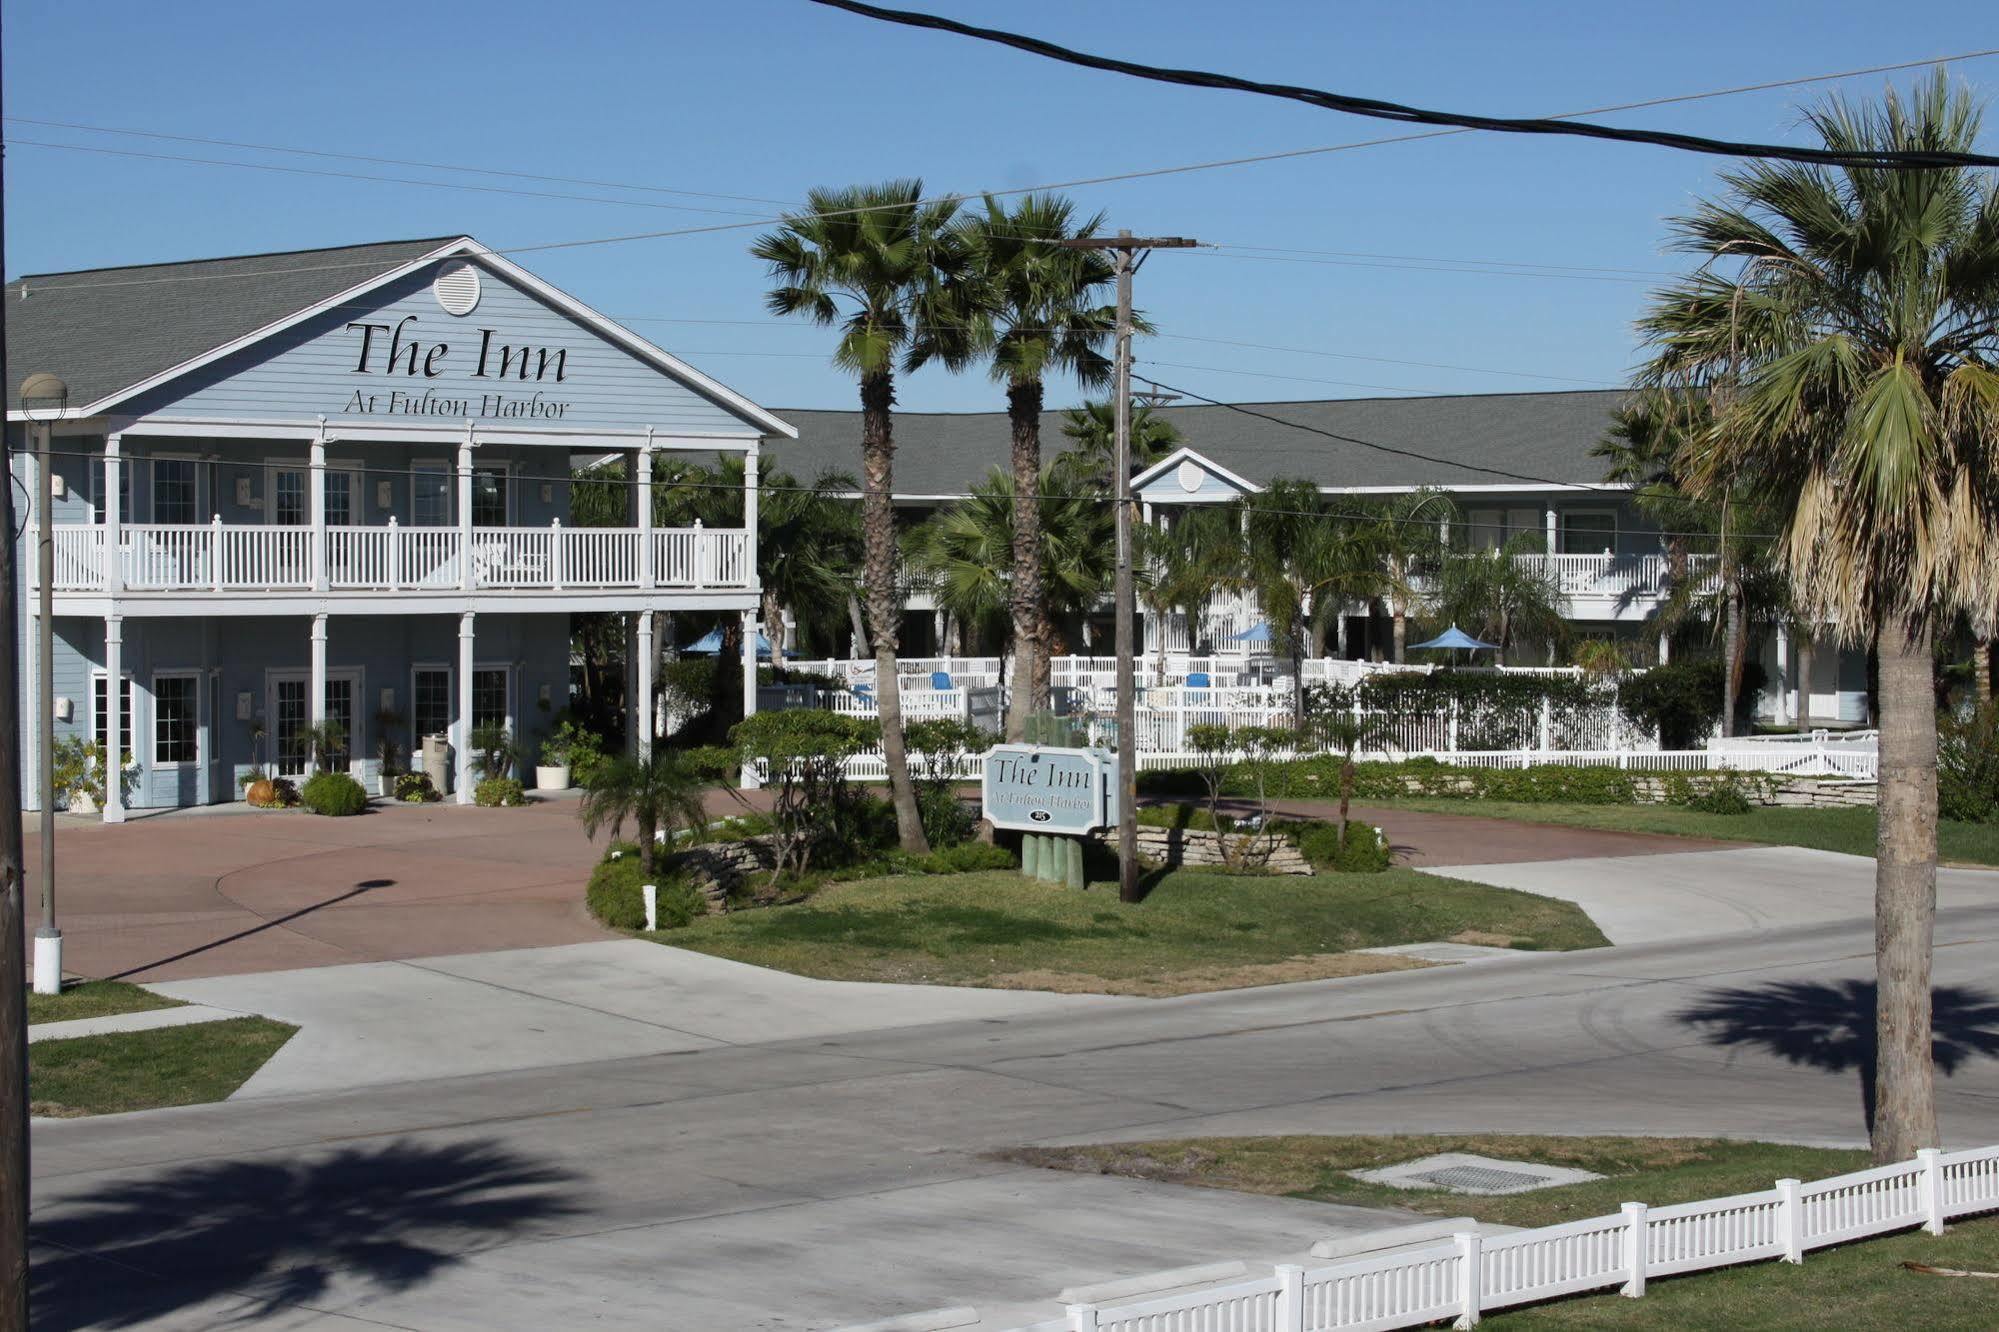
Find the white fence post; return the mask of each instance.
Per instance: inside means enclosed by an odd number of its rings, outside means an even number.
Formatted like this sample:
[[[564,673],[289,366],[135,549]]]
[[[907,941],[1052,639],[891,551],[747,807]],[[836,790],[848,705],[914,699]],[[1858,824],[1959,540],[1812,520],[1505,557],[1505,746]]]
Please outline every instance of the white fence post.
[[[1925,1215],[1924,1229],[1931,1235],[1943,1234],[1945,1220],[1942,1164],[1939,1148],[1922,1148],[1915,1154],[1923,1170],[1919,1186],[1919,1195]]]
[[[648,883],[641,886],[645,921],[645,929],[650,932],[657,930],[657,912],[658,888],[656,884]]]
[[[1273,1332],[1305,1332],[1303,1292],[1303,1267],[1295,1265],[1276,1265],[1274,1271],[1278,1285]]]
[[[222,521],[218,513],[212,516],[210,531],[211,582],[214,591],[220,592],[224,585],[223,536]]]
[[[1454,1236],[1460,1255],[1461,1312],[1454,1325],[1457,1329],[1468,1329],[1480,1322],[1482,1283],[1482,1238],[1478,1232],[1459,1232]]]
[[[1095,1332],[1099,1327],[1096,1306],[1084,1304],[1068,1305],[1066,1310],[1070,1332]]]
[[[1625,1202],[1621,1209],[1626,1222],[1625,1247],[1625,1263],[1629,1276],[1619,1293],[1628,1298],[1638,1298],[1644,1296],[1646,1284],[1646,1240],[1648,1206],[1641,1202]]]
[[[1777,1221],[1780,1241],[1783,1247],[1782,1261],[1798,1265],[1803,1262],[1804,1242],[1803,1208],[1801,1194],[1801,1181],[1794,1178],[1776,1180],[1775,1186],[1780,1196],[1780,1207]]]
[[[401,581],[402,543],[397,516],[391,513],[387,526],[385,565],[388,590],[398,590]]]
[[[1552,711],[1550,698],[1544,694],[1541,700],[1539,715],[1539,748],[1544,752],[1552,749]]]
[[[1447,728],[1447,751],[1455,754],[1458,750],[1459,706],[1457,698],[1454,694],[1451,700]]]
[[[549,539],[550,545],[548,564],[549,575],[553,590],[563,590],[565,579],[563,539],[562,525],[558,516],[552,520]]]

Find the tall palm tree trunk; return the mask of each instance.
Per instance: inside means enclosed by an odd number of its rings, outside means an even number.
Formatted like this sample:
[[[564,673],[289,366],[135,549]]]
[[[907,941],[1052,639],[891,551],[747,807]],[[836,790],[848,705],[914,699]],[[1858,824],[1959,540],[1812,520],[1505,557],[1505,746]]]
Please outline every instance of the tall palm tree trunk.
[[[863,617],[862,607],[858,598],[850,593],[847,598],[847,605],[853,642],[852,653],[857,658],[865,658],[873,655],[870,639]]]
[[[1724,630],[1724,705],[1721,725],[1723,737],[1735,736],[1738,701],[1743,673],[1745,650],[1742,595],[1739,581],[1731,579],[1726,591]]]
[[[770,644],[770,659],[773,670],[782,670],[785,662],[783,607],[773,591],[766,589],[761,596],[764,633]]]
[[[1404,664],[1406,660],[1407,618],[1407,606],[1403,597],[1397,596],[1392,603],[1393,629],[1393,661],[1398,664]]]
[[[1043,384],[1037,379],[1011,381],[1007,393],[1014,489],[1010,602],[1014,662],[1012,673],[1013,689],[1007,705],[1006,739],[1018,743],[1026,738],[1028,718],[1045,703],[1044,677],[1037,660],[1046,656],[1047,646],[1042,630],[1044,619],[1040,570],[1040,523],[1039,500],[1040,460],[1039,423],[1043,399]]]
[[[863,505],[864,573],[876,672],[876,689],[883,748],[901,848],[909,854],[928,854],[929,848],[922,825],[906,757],[896,656],[899,640],[900,601],[896,580],[897,544],[891,499],[893,455],[891,412],[894,396],[892,374],[885,369],[864,373],[861,382],[864,488]]]
[[[1880,717],[1876,894],[1877,980],[1875,1112],[1869,1135],[1876,1163],[1908,1160],[1918,1148],[1938,1146],[1932,1046],[1931,952],[1936,900],[1937,750],[1931,647],[1928,632],[1912,633],[1892,615],[1878,634]]]
[[[1972,657],[1974,701],[1981,710],[1992,701],[1993,694],[1993,638],[1987,634],[1975,637]]]
[[[1810,638],[1801,634],[1798,641],[1798,702],[1796,722],[1798,733],[1809,733],[1812,729],[1811,690],[1811,679],[1813,671],[1813,650]]]

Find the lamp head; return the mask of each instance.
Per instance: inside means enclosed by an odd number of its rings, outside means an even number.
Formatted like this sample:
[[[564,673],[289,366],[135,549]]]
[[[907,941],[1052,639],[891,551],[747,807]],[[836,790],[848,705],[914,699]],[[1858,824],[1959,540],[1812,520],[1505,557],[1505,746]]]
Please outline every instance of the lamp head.
[[[56,375],[45,372],[38,372],[27,377],[21,384],[20,399],[22,410],[33,419],[52,420],[65,408],[69,394],[68,385]]]

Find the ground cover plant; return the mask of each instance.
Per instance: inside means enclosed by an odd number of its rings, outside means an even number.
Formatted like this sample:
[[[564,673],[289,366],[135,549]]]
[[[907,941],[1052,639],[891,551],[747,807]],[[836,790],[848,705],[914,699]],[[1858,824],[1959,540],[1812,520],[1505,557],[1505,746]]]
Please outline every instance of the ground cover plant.
[[[72,1117],[210,1102],[227,1098],[279,1050],[298,1028],[258,1016],[209,1023],[39,1042],[30,1047],[29,1092],[32,1113],[39,1116]]]
[[[133,985],[115,981],[92,980],[66,984],[58,994],[46,995],[30,991],[27,996],[28,1020],[33,1024],[75,1020],[182,1006],[183,1002]]]
[[[1150,995],[1175,994],[1407,967],[1407,959],[1352,952],[1361,947],[1449,939],[1547,949],[1593,948],[1606,942],[1585,915],[1570,903],[1395,868],[1380,875],[1250,876],[1188,871],[1161,874],[1142,905],[1121,906],[1109,884],[1079,893],[1005,871],[941,876],[900,875],[826,884],[801,902],[698,919],[670,937],[672,945],[826,979],[896,981]]]
[[[1218,1138],[1013,1150],[1000,1155],[1024,1164],[1354,1205],[1391,1206],[1435,1216],[1466,1216],[1500,1224],[1535,1227],[1612,1214],[1628,1199],[1659,1206],[1765,1190],[1778,1178],[1816,1179],[1867,1168],[1868,1152],[1701,1139],[1463,1135]],[[1901,1266],[1906,1261],[1959,1269],[1999,1271],[1999,1218],[1954,1221],[1942,1238],[1912,1231],[1809,1253],[1802,1267],[1769,1261],[1649,1282],[1644,1299],[1627,1300],[1611,1292],[1485,1315],[1484,1325],[1523,1328],[1785,1329],[1814,1332],[1824,1329],[1983,1328],[1993,1326],[1994,1282],[1918,1275]],[[1392,1164],[1440,1152],[1463,1152],[1587,1169],[1606,1178],[1502,1198],[1395,1189],[1354,1179],[1344,1172]]]
[[[300,791],[300,801],[309,812],[320,815],[340,817],[356,815],[364,811],[369,803],[366,791],[358,781],[344,772],[322,771],[310,776]]]

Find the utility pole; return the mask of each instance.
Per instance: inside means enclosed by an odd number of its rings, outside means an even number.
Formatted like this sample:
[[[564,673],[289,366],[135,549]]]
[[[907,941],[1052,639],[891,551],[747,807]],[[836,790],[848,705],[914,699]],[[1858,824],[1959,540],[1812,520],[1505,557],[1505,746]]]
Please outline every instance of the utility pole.
[[[0,418],[0,483],[9,483],[9,492],[0,508],[0,1332],[26,1332],[28,1324],[29,1099],[25,963],[24,855],[21,788],[20,709],[16,522],[11,488],[12,458],[4,418]],[[0,299],[0,394],[11,388],[5,361],[5,301]],[[0,205],[4,202],[4,150],[0,148]]]
[[[1146,250],[1195,247],[1195,240],[1175,237],[1136,238],[1126,229],[1114,236],[1058,241],[1066,247],[1111,250],[1115,265],[1117,313],[1115,349],[1113,481],[1116,546],[1114,582],[1119,831],[1118,844],[1120,900],[1139,902],[1136,807],[1135,636],[1136,611],[1132,529],[1134,504],[1131,488],[1131,343],[1133,332],[1132,278]]]

